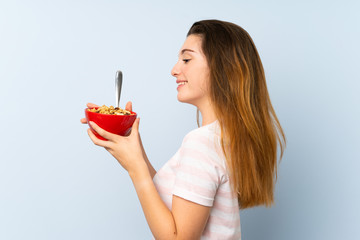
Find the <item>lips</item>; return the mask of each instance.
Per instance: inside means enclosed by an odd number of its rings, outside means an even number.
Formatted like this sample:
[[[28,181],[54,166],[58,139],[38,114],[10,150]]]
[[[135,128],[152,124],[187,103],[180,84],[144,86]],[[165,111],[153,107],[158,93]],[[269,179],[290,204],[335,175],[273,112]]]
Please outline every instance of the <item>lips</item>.
[[[184,80],[177,80],[176,82],[178,85],[177,89],[179,90],[179,88],[186,84],[187,84],[188,81]]]
[[[176,80],[176,82],[177,84],[182,83],[187,83],[189,81],[183,80]]]

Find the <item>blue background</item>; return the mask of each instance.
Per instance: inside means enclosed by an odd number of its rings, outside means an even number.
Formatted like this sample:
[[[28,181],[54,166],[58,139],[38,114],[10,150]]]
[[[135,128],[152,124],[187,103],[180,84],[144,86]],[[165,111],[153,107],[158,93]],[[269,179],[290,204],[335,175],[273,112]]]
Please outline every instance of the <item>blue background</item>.
[[[130,99],[141,118],[140,129],[145,148],[152,163],[157,170],[176,152],[185,134],[196,127],[196,110],[193,106],[177,102],[175,79],[169,74],[177,59],[178,52],[192,23],[198,20],[214,18],[233,22],[245,28],[253,38],[262,59],[272,102],[286,134],[288,143],[284,157],[280,163],[276,188],[275,205],[271,208],[259,207],[241,211],[242,238],[248,240],[257,239],[296,240],[309,239],[359,239],[360,157],[359,59],[360,53],[360,5],[358,1],[221,1],[120,1],[111,0],[93,1],[78,0],[46,1],[0,0],[0,179],[0,239],[12,240],[29,239],[150,239],[151,235],[129,177],[114,158],[103,149],[93,145],[86,133],[87,127],[79,122],[87,102],[110,105],[115,103],[114,78],[116,70],[123,70],[124,79],[121,107]]]

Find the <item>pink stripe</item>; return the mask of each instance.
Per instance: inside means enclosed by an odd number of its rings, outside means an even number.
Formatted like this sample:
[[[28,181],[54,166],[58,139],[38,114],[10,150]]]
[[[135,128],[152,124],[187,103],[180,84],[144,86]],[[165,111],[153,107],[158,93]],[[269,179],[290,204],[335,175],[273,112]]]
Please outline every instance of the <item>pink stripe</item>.
[[[177,179],[175,184],[175,188],[178,187],[178,188],[186,190],[192,192],[201,196],[213,199],[215,195],[216,191],[216,189],[209,189],[199,186],[193,184],[186,181],[184,181],[181,179]]]
[[[241,232],[237,232],[233,234],[235,235],[229,235],[223,234],[216,232],[211,231],[208,227],[203,233],[202,235],[207,237],[211,239],[232,239],[241,240]]]
[[[155,186],[157,190],[160,195],[172,196],[171,191],[171,189],[163,186],[159,184],[155,184]]]
[[[189,166],[185,164],[181,164],[181,165],[178,170],[178,171],[182,171],[181,172],[196,176],[198,178],[204,179],[206,181],[211,181],[211,182],[219,184],[220,180],[219,179],[216,175],[211,173],[212,172],[205,171],[194,166]]]
[[[238,213],[239,211],[239,207],[237,206],[226,206],[222,204],[218,201],[214,201],[214,203],[213,208],[217,210],[225,213],[229,213],[233,214],[234,213]]]
[[[240,227],[240,218],[236,218],[232,220],[228,220],[217,216],[211,215],[208,222],[209,223],[212,225],[217,225],[224,226],[230,228],[236,228]]]
[[[182,151],[181,150],[179,155],[180,161],[180,165],[183,157],[185,160],[186,158],[195,159],[210,166],[216,166],[221,172],[225,172],[225,171],[222,166],[220,166],[218,162],[212,159],[212,156],[206,152],[202,151],[198,149],[195,149],[184,147]]]
[[[232,191],[227,191],[223,189],[219,188],[217,193],[217,197],[218,196],[222,198],[232,199],[236,199],[238,197],[234,195]]]
[[[192,134],[191,137],[186,138],[183,143],[186,145],[186,144],[190,144],[190,145],[194,144],[198,145],[200,144],[206,146],[211,149],[218,148],[216,149],[221,149],[221,145],[217,143],[221,143],[217,140],[219,140],[219,138],[214,136],[215,135],[196,135]]]
[[[182,147],[185,146],[192,146],[196,145],[197,146],[201,146],[205,148],[207,148],[212,151],[213,151],[214,148],[218,148],[218,144],[216,144],[207,137],[199,136],[195,136],[197,137],[194,137],[189,140],[185,141]]]
[[[207,144],[208,145],[210,144],[208,143],[215,142],[212,140],[216,139],[219,139],[219,135],[218,137],[216,134],[209,132],[191,132],[193,133],[189,133],[184,139],[184,142],[190,141],[194,139],[198,140]],[[210,139],[210,137],[212,137],[215,139]]]
[[[203,136],[205,135],[192,135],[190,139],[185,139],[187,140],[183,143],[192,144],[193,140],[196,145],[200,144],[199,143],[206,146],[211,149],[215,149],[218,154],[222,157],[224,157],[222,149],[220,143],[220,138],[213,135],[207,136],[209,135]],[[210,137],[213,137],[213,139],[208,138]]]
[[[206,136],[197,134],[195,135],[196,134],[191,134],[191,136],[187,137],[184,142],[185,143],[186,143],[194,141],[198,143],[202,143],[202,144],[207,146],[212,145],[209,143],[215,143],[209,139],[209,136]]]
[[[167,181],[175,178],[175,176],[173,172],[168,171],[168,169],[162,169],[161,171],[157,172],[158,177],[163,181],[163,180]]]

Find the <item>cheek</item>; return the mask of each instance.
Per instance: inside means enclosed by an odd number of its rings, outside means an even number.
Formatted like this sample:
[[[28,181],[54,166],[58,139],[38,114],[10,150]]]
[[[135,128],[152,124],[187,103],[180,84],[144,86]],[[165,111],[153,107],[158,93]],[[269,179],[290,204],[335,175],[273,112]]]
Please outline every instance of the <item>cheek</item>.
[[[182,67],[182,74],[183,72],[185,78],[189,81],[189,87],[194,90],[197,91],[201,92],[201,94],[207,94],[209,90],[210,78],[209,70],[207,66],[198,66],[196,67],[192,66],[191,68],[186,65]]]
[[[209,73],[208,73],[207,69],[204,69],[203,74],[201,74],[200,79],[200,85],[202,89],[204,92],[208,92],[209,91],[210,81]]]

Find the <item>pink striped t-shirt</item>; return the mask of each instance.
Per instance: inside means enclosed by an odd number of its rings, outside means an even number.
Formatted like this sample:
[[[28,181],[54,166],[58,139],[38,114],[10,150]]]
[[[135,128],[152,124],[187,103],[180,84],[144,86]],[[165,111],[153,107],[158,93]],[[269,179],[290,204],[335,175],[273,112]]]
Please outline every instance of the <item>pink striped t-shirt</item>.
[[[201,205],[211,207],[210,215],[203,233],[201,239],[219,239],[223,240],[232,239],[241,239],[240,218],[237,196],[232,191],[227,170],[225,158],[220,143],[221,130],[218,121],[213,122],[213,123],[203,126],[192,131],[186,135],[179,150],[176,153],[156,174],[153,179],[155,185],[162,199],[170,210],[172,209],[172,196],[174,195]]]

